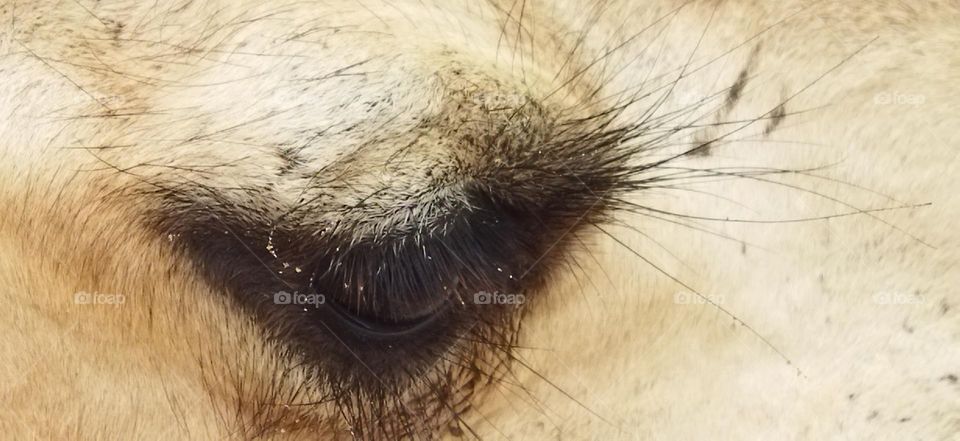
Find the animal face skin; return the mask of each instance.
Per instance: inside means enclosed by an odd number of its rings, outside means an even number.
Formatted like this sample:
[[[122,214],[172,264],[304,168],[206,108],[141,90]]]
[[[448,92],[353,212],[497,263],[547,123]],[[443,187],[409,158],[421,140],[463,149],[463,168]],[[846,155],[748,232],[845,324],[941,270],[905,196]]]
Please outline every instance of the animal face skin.
[[[0,435],[10,439],[228,439],[311,440],[316,439],[949,440],[960,434],[960,309],[956,185],[960,92],[960,6],[951,1],[887,2],[557,0],[99,1],[0,0],[0,361]]]

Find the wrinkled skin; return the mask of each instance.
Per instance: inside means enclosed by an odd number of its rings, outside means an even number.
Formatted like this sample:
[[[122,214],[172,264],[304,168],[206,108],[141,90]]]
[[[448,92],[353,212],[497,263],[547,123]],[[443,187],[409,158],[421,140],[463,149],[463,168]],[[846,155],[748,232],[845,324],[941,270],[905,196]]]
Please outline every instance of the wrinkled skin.
[[[469,1],[67,1],[3,0],[0,6],[0,356],[0,430],[9,439],[751,439],[948,440],[960,433],[960,309],[956,185],[960,92],[960,9],[955,2],[869,2]],[[472,326],[435,326],[376,346],[342,335],[326,320],[255,301],[280,287],[333,286],[328,298],[351,298],[340,280],[367,281],[382,294],[367,314],[417,318],[430,303],[389,283],[318,270],[315,262],[389,262],[399,275],[432,274],[422,255],[388,251],[421,240],[433,245],[458,294],[423,297],[454,305],[452,316]],[[467,306],[475,291],[498,288],[518,304]]]

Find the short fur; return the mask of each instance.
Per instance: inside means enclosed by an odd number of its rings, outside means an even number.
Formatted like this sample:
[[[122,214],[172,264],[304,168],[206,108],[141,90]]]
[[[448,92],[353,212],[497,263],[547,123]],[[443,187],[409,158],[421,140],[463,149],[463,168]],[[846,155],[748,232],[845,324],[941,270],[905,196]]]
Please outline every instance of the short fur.
[[[0,361],[0,434],[11,439],[770,439],[955,439],[960,430],[960,308],[956,185],[960,92],[960,7],[954,2],[813,2],[573,0],[411,0],[255,1],[1,0],[0,10]],[[455,304],[453,312],[402,339],[336,338],[349,333],[330,317],[277,306],[271,295],[283,289],[322,292],[357,312],[403,323],[433,301]],[[478,291],[519,294],[523,304],[487,307],[469,304]]]

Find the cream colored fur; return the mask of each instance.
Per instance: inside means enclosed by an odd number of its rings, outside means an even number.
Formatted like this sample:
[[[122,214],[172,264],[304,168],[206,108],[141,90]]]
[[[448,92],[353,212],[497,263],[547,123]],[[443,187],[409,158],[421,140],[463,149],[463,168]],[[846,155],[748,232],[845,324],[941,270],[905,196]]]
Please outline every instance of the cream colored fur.
[[[182,178],[220,187],[267,183],[282,165],[264,146],[297,142],[306,128],[356,126],[334,138],[340,149],[305,150],[307,165],[318,169],[354,145],[405,133],[417,115],[437,111],[442,68],[461,64],[542,98],[575,73],[583,73],[551,94],[548,104],[601,108],[623,91],[666,90],[628,108],[620,120],[640,119],[660,95],[666,97],[655,115],[698,107],[675,123],[702,117],[700,124],[669,136],[674,147],[720,137],[704,154],[691,155],[668,165],[734,173],[765,166],[795,172],[749,177],[723,175],[632,193],[636,203],[699,219],[617,213],[618,223],[584,231],[580,265],[558,272],[525,316],[518,355],[528,367],[477,397],[464,419],[481,439],[834,440],[960,440],[960,285],[957,183],[960,141],[960,8],[952,1],[903,2],[601,1],[328,1],[324,2],[1,0],[0,13],[0,432],[3,439],[349,439],[349,434],[326,406],[263,410],[264,385],[280,385],[276,396],[290,396],[304,378],[225,297],[207,287],[193,268],[170,249],[174,238],[158,237],[136,221],[157,202],[132,190],[143,176],[168,183]],[[76,292],[123,294],[120,305],[76,305]],[[259,410],[276,416],[265,434],[239,431]],[[279,192],[294,198],[306,182],[275,181]],[[361,157],[353,174],[376,168],[383,157]],[[364,99],[391,98],[381,111],[365,111]],[[738,99],[723,101],[745,70]],[[181,171],[216,165],[214,173]]]

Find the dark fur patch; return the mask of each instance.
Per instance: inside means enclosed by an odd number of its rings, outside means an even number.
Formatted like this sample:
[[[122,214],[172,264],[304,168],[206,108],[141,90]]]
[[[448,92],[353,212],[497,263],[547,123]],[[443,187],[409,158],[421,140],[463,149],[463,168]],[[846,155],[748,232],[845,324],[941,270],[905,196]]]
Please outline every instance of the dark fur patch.
[[[726,102],[726,109],[731,110],[741,98],[744,89],[748,81],[749,69],[747,66],[741,70],[737,78],[733,84],[729,89]]]
[[[772,111],[770,115],[766,126],[764,130],[764,135],[768,135],[772,133],[782,122],[786,116],[786,112],[785,105],[781,103]]]
[[[288,175],[292,172],[300,168],[305,164],[306,160],[301,155],[300,150],[301,149],[287,146],[280,146],[276,148],[276,155],[285,163],[279,168],[278,175],[282,177]]]

